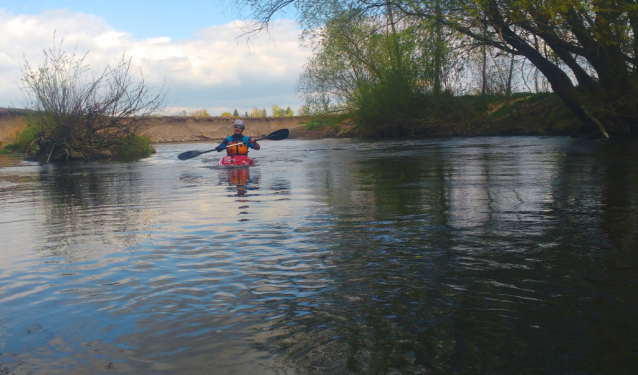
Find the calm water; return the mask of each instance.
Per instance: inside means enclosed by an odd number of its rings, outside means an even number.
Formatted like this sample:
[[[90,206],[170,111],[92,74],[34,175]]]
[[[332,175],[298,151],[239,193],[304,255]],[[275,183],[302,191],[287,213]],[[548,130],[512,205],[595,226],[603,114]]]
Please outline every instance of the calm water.
[[[264,142],[253,167],[228,171],[216,169],[217,153],[181,163],[175,155],[186,150],[210,148],[210,144],[161,145],[156,156],[133,162],[88,162],[41,165],[0,158],[0,374],[175,374],[309,373],[314,374],[538,374],[542,373],[607,374],[635,373],[638,363],[638,145],[553,138],[521,137],[378,142],[346,140]]]

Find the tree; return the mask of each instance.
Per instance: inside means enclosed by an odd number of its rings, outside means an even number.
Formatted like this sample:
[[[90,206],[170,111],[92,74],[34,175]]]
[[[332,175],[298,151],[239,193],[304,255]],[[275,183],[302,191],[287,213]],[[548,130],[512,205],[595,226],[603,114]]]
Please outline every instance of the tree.
[[[460,8],[449,8],[447,13],[453,16],[442,23],[455,30],[508,53],[524,56],[546,77],[553,90],[574,113],[586,124],[598,127],[602,134],[607,135],[605,127],[613,133],[638,132],[636,106],[638,99],[635,63],[638,50],[633,30],[638,30],[638,10],[632,2],[623,1],[593,2],[578,0],[544,3],[538,2],[489,0],[484,2],[474,1],[463,3]],[[406,1],[403,8],[407,13],[429,18],[433,17],[424,0],[416,7]],[[487,22],[490,31],[479,32],[481,22]]]
[[[448,48],[450,35],[442,30],[437,35],[432,24],[425,24],[415,17],[398,17],[394,8],[388,7],[386,11],[374,17],[346,12],[335,16],[324,26],[307,32],[305,36],[310,36],[314,54],[308,61],[299,80],[298,88],[307,108],[314,114],[348,114],[354,118],[357,124],[380,135],[379,131],[388,134],[412,134],[415,127],[427,117],[431,117],[444,105],[439,105],[437,100],[430,100],[432,96],[438,96],[449,87],[450,81],[447,77],[460,59]]]
[[[261,112],[262,114],[261,118],[262,117],[268,117],[267,112],[265,108],[263,108]]]
[[[247,117],[245,118],[249,117],[248,113],[246,110],[244,117]]]
[[[254,107],[251,114],[251,117],[256,117],[256,118],[260,117],[264,117],[262,111],[256,107]]]
[[[294,111],[289,107],[288,106],[284,112],[284,116],[289,117],[293,117],[294,115]]]
[[[308,116],[310,115],[310,111],[308,107],[309,106],[303,105],[299,108],[298,113],[298,115],[301,116]]]
[[[229,112],[226,112],[222,113],[220,117],[233,117],[233,115]]]
[[[362,14],[371,17],[386,11],[389,3],[405,15],[419,18],[464,35],[480,44],[498,49],[506,53],[524,57],[545,76],[552,89],[581,120],[590,127],[597,127],[604,136],[608,132],[616,134],[638,133],[638,39],[638,6],[633,1],[621,0],[598,1],[572,0],[549,2],[518,0],[472,0],[458,1],[422,0],[395,0],[379,2],[356,0],[317,1],[303,0],[238,0],[242,4],[249,5],[252,31],[257,31],[267,27],[273,15],[285,7],[294,4],[306,29],[324,27],[338,10],[347,9],[350,15]]]
[[[50,48],[44,51],[44,63],[37,67],[32,67],[27,60],[23,69],[22,86],[23,106],[36,112],[33,122],[29,125],[34,135],[32,144],[36,146],[35,155],[47,155],[47,160],[63,157],[70,158],[93,158],[119,154],[124,150],[132,150],[140,132],[151,125],[151,118],[163,110],[166,94],[164,87],[156,88],[147,84],[142,73],[136,74],[130,60],[122,56],[115,66],[106,66],[103,70],[91,71],[85,60],[88,54],[81,56],[62,52],[62,41],[59,46]]]
[[[211,116],[207,111],[206,109],[201,109],[191,112],[190,116],[200,118],[211,117]]]
[[[233,113],[233,117],[239,117],[239,114],[236,108]]]
[[[272,108],[272,113],[273,113],[272,117],[282,117],[283,115],[283,113],[282,109],[279,108],[278,105],[273,105]]]

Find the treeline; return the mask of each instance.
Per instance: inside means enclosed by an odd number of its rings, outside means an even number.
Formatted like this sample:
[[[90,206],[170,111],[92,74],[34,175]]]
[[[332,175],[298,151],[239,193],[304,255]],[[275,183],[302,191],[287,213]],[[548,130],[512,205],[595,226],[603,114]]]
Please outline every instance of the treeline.
[[[268,117],[291,117],[295,115],[295,113],[289,106],[285,109],[280,108],[277,104],[271,107],[271,116],[269,116],[268,112],[266,108],[260,109],[254,106],[250,114],[247,110],[242,116],[236,108],[233,113],[227,112],[222,113],[220,117],[240,117],[247,118],[254,117],[252,118]],[[208,117],[212,117],[206,109],[200,109],[191,112],[181,111],[176,115],[181,116],[187,116],[201,118]],[[305,111],[304,106],[300,111],[300,115],[304,115]]]
[[[349,115],[361,127],[378,134],[404,134],[425,129],[436,123],[452,123],[470,120],[474,114],[461,97],[469,95],[511,95],[516,92],[554,92],[584,125],[581,129],[606,135],[638,134],[638,92],[636,64],[638,60],[638,5],[631,1],[593,1],[571,0],[556,2],[477,0],[462,1],[426,0],[390,0],[379,2],[356,0],[260,0],[252,1],[238,0],[252,11],[246,18],[255,19],[252,30],[257,31],[266,27],[274,13],[293,3],[304,29],[303,40],[314,51],[299,81],[299,91],[312,113]]]

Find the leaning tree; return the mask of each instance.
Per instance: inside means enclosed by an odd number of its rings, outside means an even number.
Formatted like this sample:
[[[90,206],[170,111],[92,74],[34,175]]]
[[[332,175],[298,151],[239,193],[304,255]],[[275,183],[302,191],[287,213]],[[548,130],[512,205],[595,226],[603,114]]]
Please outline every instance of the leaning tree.
[[[527,59],[546,77],[553,90],[585,125],[585,129],[599,130],[603,134],[638,134],[638,72],[636,68],[638,60],[638,2],[634,0],[564,0],[558,1],[536,0],[385,0],[236,0],[247,12],[246,17],[255,20],[250,26],[252,32],[266,28],[275,14],[288,6],[295,6],[305,27],[316,27],[329,18],[335,8],[348,10],[353,13],[368,14],[381,11],[390,5],[399,9],[406,14],[422,18],[463,34],[478,42]]]

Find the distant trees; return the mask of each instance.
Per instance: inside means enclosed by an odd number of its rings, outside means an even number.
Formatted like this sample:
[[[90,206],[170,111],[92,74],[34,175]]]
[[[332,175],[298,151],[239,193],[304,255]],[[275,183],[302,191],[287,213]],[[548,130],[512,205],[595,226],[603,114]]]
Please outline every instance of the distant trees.
[[[273,114],[272,117],[290,117],[294,116],[294,112],[289,106],[285,109],[281,109],[278,105],[273,105],[271,109]]]
[[[287,117],[291,117],[295,115],[295,111],[294,111],[289,107],[285,109],[283,115]]]
[[[289,106],[285,109],[280,108],[277,104],[271,107],[273,115],[272,117],[290,117],[294,116],[294,112]],[[211,116],[206,109],[200,109],[188,113],[184,110],[177,113],[178,116],[188,116],[202,118]],[[261,118],[269,116],[265,108],[261,109],[254,107],[251,112],[245,111],[244,117],[248,118],[249,117]],[[229,112],[225,112],[220,115],[220,117],[240,117],[240,114],[236,108],[232,114]]]
[[[251,117],[259,118],[260,117],[265,117],[265,116],[261,110],[256,107],[254,107],[251,113]]]
[[[201,118],[211,117],[211,116],[207,111],[206,109],[200,109],[192,112],[191,111],[190,117],[194,117]]]

